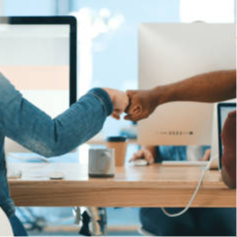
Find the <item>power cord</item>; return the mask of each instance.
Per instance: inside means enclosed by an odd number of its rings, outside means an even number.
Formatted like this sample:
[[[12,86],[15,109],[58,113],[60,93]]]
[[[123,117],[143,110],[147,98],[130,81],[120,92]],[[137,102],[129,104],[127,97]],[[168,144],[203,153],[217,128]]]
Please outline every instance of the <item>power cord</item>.
[[[174,217],[178,217],[182,215],[186,212],[188,211],[192,204],[202,184],[206,171],[210,169],[211,163],[212,163],[214,159],[218,158],[218,155],[217,155],[210,157],[210,160],[206,166],[202,171],[199,181],[195,190],[188,204],[187,205],[181,212],[172,214],[168,212],[165,208],[161,208],[161,209],[165,215],[172,218]]]

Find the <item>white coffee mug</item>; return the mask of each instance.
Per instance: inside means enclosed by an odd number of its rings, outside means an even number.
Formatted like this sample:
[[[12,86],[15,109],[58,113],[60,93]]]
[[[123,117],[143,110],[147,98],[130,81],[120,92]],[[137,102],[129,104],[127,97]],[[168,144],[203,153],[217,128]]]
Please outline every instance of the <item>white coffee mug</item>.
[[[89,176],[92,177],[114,177],[115,171],[115,153],[114,149],[90,149],[89,152]]]

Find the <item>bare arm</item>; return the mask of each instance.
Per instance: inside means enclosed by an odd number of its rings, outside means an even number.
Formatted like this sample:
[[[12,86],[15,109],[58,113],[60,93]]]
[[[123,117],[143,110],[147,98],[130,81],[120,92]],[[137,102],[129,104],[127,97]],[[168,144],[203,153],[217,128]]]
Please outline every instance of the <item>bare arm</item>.
[[[137,121],[148,117],[156,108],[158,106],[165,103],[177,101],[185,101],[206,102],[211,103],[231,99],[236,97],[236,70],[229,70],[225,71],[220,71],[208,73],[200,75],[175,83],[157,87],[151,90],[129,91],[126,93],[129,95],[131,103],[129,107],[126,112],[129,114],[125,118],[133,121]]]
[[[163,87],[163,97],[161,101],[159,94],[161,88],[159,87],[153,89],[152,92],[158,104],[163,103],[175,101],[184,101],[207,102],[215,102],[232,99],[236,97],[236,70],[230,70],[228,71],[221,71],[203,74],[172,84]]]
[[[156,108],[158,106],[165,103],[177,101],[184,101],[207,102],[212,103],[231,99],[236,97],[236,70],[229,70],[227,71],[221,71],[208,73],[196,76],[176,83],[163,86],[159,86],[153,89],[145,91],[128,91],[127,93],[130,98],[130,107],[125,111],[129,114],[125,118],[128,120],[137,121],[148,117]],[[233,130],[234,124],[236,126],[236,118],[235,118],[232,127],[227,131],[234,133],[231,135],[233,139],[227,139],[227,132],[223,132],[223,136],[225,149],[225,153],[223,157],[223,164],[222,175],[225,183],[231,188],[236,188],[236,127]],[[227,127],[228,123],[224,126]]]

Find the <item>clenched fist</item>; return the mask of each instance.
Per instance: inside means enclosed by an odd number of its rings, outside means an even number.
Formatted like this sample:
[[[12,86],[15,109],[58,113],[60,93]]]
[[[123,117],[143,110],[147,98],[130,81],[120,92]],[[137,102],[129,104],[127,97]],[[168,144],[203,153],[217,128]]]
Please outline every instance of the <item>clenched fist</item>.
[[[114,108],[112,115],[112,117],[118,120],[120,119],[120,115],[125,111],[129,104],[129,99],[128,95],[124,92],[113,89],[107,88],[101,88],[104,90],[108,93],[110,97],[113,104]]]
[[[127,120],[136,121],[147,118],[155,109],[157,105],[155,98],[153,96],[152,92],[149,90],[140,90],[136,91],[127,91],[127,94],[130,100],[130,104],[126,111],[127,115],[128,114],[125,118]]]

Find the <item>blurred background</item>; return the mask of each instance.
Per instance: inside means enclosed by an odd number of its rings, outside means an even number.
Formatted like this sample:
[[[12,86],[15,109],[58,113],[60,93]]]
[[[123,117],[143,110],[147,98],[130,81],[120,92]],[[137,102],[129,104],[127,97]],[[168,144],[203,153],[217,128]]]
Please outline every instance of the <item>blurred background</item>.
[[[78,22],[78,95],[81,96],[91,88],[96,87],[109,87],[122,90],[133,89],[137,89],[138,85],[138,32],[139,24],[147,22],[176,23],[190,23],[198,21],[209,23],[231,23],[235,22],[236,6],[236,0],[125,0],[12,0],[0,0],[0,16],[48,16],[71,15],[75,16]],[[33,235],[76,235],[79,227],[73,225],[74,219],[71,208],[19,208],[18,211],[21,218]],[[138,235],[137,231],[139,224],[138,208],[129,208],[119,209],[107,208],[109,235]],[[106,123],[100,137],[123,134],[123,131],[129,131],[133,125],[125,120],[118,123],[114,120],[109,118]],[[133,135],[136,136],[136,132],[131,130]]]

